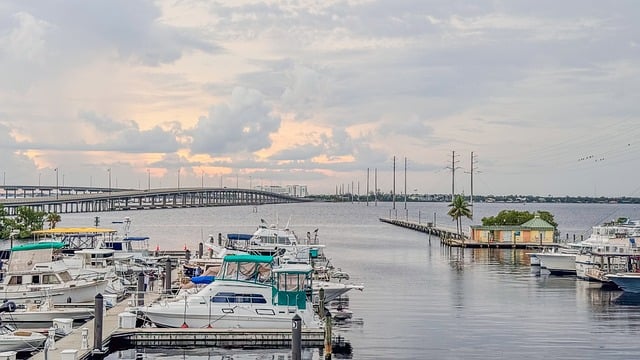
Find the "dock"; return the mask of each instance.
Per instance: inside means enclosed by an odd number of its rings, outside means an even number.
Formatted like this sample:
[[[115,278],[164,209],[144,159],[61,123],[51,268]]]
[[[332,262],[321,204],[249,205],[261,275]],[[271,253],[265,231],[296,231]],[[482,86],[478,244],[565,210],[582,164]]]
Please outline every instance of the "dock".
[[[471,241],[466,233],[458,234],[455,229],[441,226],[435,226],[431,223],[419,223],[405,220],[385,218],[380,218],[380,222],[388,223],[397,226],[421,232],[438,237],[442,245],[454,247],[481,248],[523,249],[537,249],[554,248],[560,245],[556,243],[548,243],[542,244],[535,242],[523,242],[519,243],[513,242],[483,242]]]
[[[89,359],[96,355],[105,355],[109,349],[137,346],[164,346],[185,347],[210,346],[266,348],[291,347],[293,334],[291,329],[232,329],[210,328],[165,328],[147,327],[137,328],[132,324],[123,328],[121,314],[126,313],[128,307],[132,306],[135,299],[131,297],[104,312],[102,327],[102,349],[94,349],[94,336],[95,318],[89,321],[79,328],[75,328],[69,334],[54,342],[53,348],[42,350],[34,354],[29,359],[36,360],[59,359],[72,359],[76,360]],[[307,347],[323,347],[325,333],[324,329],[301,329],[301,344]],[[162,296],[159,292],[145,292],[145,304],[156,301]]]

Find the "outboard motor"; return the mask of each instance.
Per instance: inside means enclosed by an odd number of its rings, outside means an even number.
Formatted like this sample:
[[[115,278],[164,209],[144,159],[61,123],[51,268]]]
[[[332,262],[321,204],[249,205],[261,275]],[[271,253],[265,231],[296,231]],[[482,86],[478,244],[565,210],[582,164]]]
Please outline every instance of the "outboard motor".
[[[13,312],[15,311],[17,307],[15,303],[12,301],[7,301],[0,305],[0,313],[9,312]]]

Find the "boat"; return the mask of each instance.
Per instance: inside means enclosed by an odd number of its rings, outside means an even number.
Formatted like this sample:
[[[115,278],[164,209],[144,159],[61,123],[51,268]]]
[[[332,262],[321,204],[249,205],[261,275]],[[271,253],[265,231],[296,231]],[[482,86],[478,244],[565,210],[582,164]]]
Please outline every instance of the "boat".
[[[626,273],[607,274],[606,278],[610,280],[614,283],[621,289],[625,292],[634,293],[640,293],[640,273],[634,272],[624,272]]]
[[[44,344],[48,337],[35,331],[25,330],[18,330],[13,326],[6,323],[0,323],[0,352],[8,352],[12,351],[17,353],[32,352],[40,349]],[[13,309],[17,306],[12,302],[6,302],[0,306],[0,313],[4,313]]]
[[[75,322],[84,322],[94,317],[94,309],[87,307],[64,307],[53,304],[50,298],[39,304],[33,303],[14,306],[11,310],[0,313],[0,321],[18,324],[45,324],[50,325],[56,319],[70,319]]]
[[[96,294],[105,292],[108,281],[104,279],[80,278],[73,278],[63,260],[60,250],[64,245],[60,242],[37,242],[39,243],[23,244],[12,247],[10,257],[5,275],[0,287],[0,301],[13,301],[18,304],[37,303],[49,298],[55,303],[74,302],[78,303],[93,301]]]
[[[617,273],[632,271],[633,258],[637,257],[640,253],[635,240],[640,236],[640,221],[634,221],[624,218],[620,220],[593,227],[592,233],[589,238],[583,241],[580,253],[576,255],[576,274],[578,278],[585,280],[597,280],[602,279],[602,274]]]
[[[313,306],[307,294],[311,291],[311,267],[307,264],[294,264],[275,265],[273,256],[255,255],[226,255],[221,268],[214,281],[196,293],[187,295],[177,300],[166,300],[145,306],[129,308],[131,312],[141,315],[159,327],[184,328],[202,328],[209,327],[230,329],[234,328],[245,329],[289,329],[294,315],[300,315],[304,328],[320,328],[321,324],[313,310]]]
[[[579,252],[577,248],[565,248],[556,252],[543,252],[535,253],[535,256],[539,259],[541,268],[545,268],[552,274],[559,275],[572,274],[576,274],[576,267],[575,263],[576,255]]]

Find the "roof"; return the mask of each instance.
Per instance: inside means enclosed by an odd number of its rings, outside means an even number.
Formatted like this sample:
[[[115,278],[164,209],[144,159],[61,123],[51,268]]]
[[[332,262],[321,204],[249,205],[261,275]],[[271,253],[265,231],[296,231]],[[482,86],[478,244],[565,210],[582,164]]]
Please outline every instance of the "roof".
[[[236,254],[232,254],[224,257],[224,262],[251,262],[270,263],[274,260],[272,256],[254,255]]]
[[[534,229],[554,229],[554,226],[550,224],[541,218],[537,215],[534,218],[526,222],[521,225],[523,227]]]
[[[313,271],[313,269],[310,265],[306,264],[288,264],[281,267],[273,269],[274,274],[275,273],[294,273],[301,274],[299,273],[305,274],[309,273]]]
[[[117,232],[116,230],[107,228],[85,227],[66,227],[64,228],[56,228],[41,230],[32,231],[32,234],[37,235],[45,235],[68,234],[77,234],[81,233],[84,234],[90,234],[113,233]]]

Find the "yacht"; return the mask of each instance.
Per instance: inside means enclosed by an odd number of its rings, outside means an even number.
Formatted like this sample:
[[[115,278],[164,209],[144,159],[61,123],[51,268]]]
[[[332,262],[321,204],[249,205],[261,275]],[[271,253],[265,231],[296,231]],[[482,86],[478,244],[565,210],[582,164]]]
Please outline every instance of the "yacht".
[[[95,295],[105,291],[108,281],[104,279],[86,278],[75,278],[69,273],[69,269],[62,259],[62,255],[60,251],[64,245],[60,242],[40,242],[36,243],[19,245],[12,247],[10,257],[4,278],[0,286],[0,301],[13,301],[19,304],[30,303],[40,303],[50,298],[53,303],[74,302],[89,302],[94,300]]]
[[[225,255],[221,269],[213,282],[194,294],[189,294],[180,299],[166,300],[145,306],[130,308],[131,312],[140,314],[158,327],[183,327],[202,328],[206,327],[252,329],[260,328],[289,329],[294,315],[298,314],[302,319],[303,326],[307,328],[320,328],[321,324],[314,312],[309,296],[311,292],[312,268],[307,264],[290,264],[276,265],[271,255]]]

